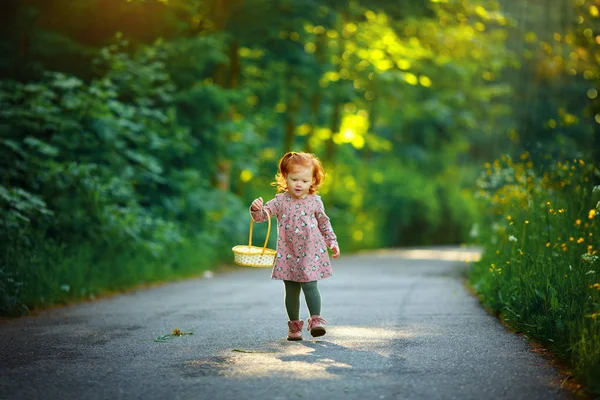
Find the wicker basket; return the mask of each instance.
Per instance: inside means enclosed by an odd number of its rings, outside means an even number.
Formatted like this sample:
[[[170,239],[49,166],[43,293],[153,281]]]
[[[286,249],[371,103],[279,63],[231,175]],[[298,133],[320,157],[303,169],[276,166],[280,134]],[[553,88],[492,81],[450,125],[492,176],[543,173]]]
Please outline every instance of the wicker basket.
[[[233,247],[232,250],[234,254],[234,262],[241,266],[261,268],[271,268],[274,264],[276,255],[276,251],[266,247],[268,242],[271,228],[271,219],[267,210],[263,210],[267,213],[268,228],[266,238],[263,247],[252,246],[253,220],[250,220],[250,226],[249,241],[248,245],[238,245]]]

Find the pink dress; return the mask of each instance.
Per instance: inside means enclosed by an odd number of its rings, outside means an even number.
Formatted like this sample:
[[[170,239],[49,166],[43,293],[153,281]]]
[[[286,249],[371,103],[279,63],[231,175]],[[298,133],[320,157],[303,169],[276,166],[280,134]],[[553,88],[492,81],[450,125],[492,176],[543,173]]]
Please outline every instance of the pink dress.
[[[263,209],[249,212],[255,222],[264,222],[268,217],[264,209],[277,218],[278,224],[277,254],[271,277],[273,279],[301,282],[307,282],[324,279],[332,275],[332,269],[327,249],[337,245],[337,238],[334,232],[329,219],[324,210],[324,206],[320,196],[311,194],[298,199],[293,198],[288,192],[278,194],[271,200],[264,204]]]

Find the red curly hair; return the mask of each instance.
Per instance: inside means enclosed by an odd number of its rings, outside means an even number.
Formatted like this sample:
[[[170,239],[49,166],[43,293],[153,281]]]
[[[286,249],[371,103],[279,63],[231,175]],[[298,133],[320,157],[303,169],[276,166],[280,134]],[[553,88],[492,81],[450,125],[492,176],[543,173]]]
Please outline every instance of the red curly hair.
[[[319,159],[314,154],[302,152],[288,152],[280,159],[279,163],[278,172],[272,185],[277,187],[277,192],[284,192],[288,190],[286,178],[289,173],[302,169],[312,169],[313,180],[308,193],[313,194],[317,193],[319,188],[325,179],[325,173],[322,165]]]

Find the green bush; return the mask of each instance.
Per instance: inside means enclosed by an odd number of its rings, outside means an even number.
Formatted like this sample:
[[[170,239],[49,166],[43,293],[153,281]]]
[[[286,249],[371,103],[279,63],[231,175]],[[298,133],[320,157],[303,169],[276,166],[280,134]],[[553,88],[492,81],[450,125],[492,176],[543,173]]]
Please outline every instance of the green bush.
[[[75,77],[49,72],[41,82],[25,84],[13,81],[0,82],[0,115],[4,123],[0,125],[4,175],[0,187],[0,235],[4,257],[0,269],[0,313],[5,314],[20,314],[31,308],[151,282],[193,274],[211,266],[227,254],[222,241],[240,234],[244,229],[236,222],[243,207],[236,196],[212,188],[208,178],[196,168],[194,138],[178,122],[172,106],[174,88],[165,69],[165,53],[160,45],[142,47],[132,55],[125,53],[120,45],[113,45],[101,51],[96,63],[100,76],[87,83]]]
[[[600,235],[600,187],[591,185],[598,176],[598,169],[582,160],[561,161],[548,169],[536,171],[525,153],[521,162],[514,162],[507,156],[488,166],[480,182],[480,203],[489,216],[482,225],[480,240],[485,250],[481,261],[475,264],[470,275],[470,282],[485,306],[517,330],[547,346],[566,362],[576,376],[594,393],[600,393],[600,387],[597,378],[600,374],[600,251],[598,239]]]

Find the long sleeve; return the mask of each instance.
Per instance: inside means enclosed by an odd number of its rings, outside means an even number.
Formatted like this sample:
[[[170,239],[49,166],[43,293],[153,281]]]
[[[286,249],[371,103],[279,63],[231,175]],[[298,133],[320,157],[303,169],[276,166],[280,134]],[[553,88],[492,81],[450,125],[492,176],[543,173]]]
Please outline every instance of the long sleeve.
[[[337,241],[337,237],[330,222],[330,218],[326,215],[322,201],[318,196],[318,209],[316,215],[317,220],[319,229],[324,238],[326,244],[329,248],[333,248],[335,244],[338,245]]]
[[[267,212],[272,217],[277,215],[277,211],[275,202],[275,198],[266,202],[260,210],[252,211],[250,207],[249,210],[252,219],[256,222],[264,222],[268,219]]]

